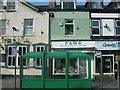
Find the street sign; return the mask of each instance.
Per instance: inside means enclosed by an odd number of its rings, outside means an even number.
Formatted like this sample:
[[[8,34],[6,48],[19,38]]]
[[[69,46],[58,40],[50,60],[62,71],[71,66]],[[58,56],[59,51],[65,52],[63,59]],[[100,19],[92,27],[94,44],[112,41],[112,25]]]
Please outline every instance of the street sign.
[[[97,58],[101,58],[102,56],[102,55],[101,51],[96,51],[96,56]]]
[[[117,61],[120,61],[120,55],[116,55],[115,58]]]

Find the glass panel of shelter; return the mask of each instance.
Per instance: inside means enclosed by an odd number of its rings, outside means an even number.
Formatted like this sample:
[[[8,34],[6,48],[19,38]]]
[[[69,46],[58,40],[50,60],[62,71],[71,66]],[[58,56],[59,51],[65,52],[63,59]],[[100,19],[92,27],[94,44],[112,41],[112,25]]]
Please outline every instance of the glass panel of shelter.
[[[27,67],[23,67],[23,78],[28,78],[31,79],[34,78],[34,79],[37,78],[37,79],[41,79],[42,78],[42,69],[37,69],[33,67],[33,65],[34,63],[33,63],[33,58],[29,58],[29,62]],[[23,66],[25,64],[24,61],[26,61],[26,59],[23,59]],[[27,60],[28,60],[28,59]],[[41,60],[42,60],[42,59]]]
[[[87,79],[88,77],[88,59],[83,59],[77,58],[75,59],[70,59],[69,62],[69,69],[68,67],[69,74],[69,78],[72,79],[73,77],[73,79],[77,78],[81,79],[79,78]]]
[[[88,77],[88,59],[85,59],[75,58],[73,59],[69,59],[68,67],[69,77],[70,79],[74,78],[72,79],[78,78],[82,78],[87,79]],[[46,64],[45,66],[47,66],[45,69],[45,77],[48,78],[61,79],[65,79],[66,68],[65,64],[66,66],[65,59],[57,58],[52,58],[54,59],[49,59],[50,65],[49,63],[49,68]]]

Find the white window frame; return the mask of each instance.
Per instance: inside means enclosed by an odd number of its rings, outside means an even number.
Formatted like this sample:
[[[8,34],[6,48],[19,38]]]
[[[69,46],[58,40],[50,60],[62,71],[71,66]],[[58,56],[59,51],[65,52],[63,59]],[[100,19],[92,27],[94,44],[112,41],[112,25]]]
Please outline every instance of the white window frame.
[[[6,9],[7,9],[7,11],[15,11],[16,10],[16,0],[7,0],[6,5],[8,7]],[[8,3],[10,3],[8,4]],[[13,4],[14,3],[14,4]],[[9,5],[9,6],[8,6]],[[13,8],[14,7],[14,8]]]
[[[14,48],[14,50],[13,51],[15,52],[11,55],[8,54],[7,59],[7,67],[16,67],[13,65],[8,65],[9,59],[9,57],[12,57],[12,64],[13,62],[13,58],[15,58],[16,62],[16,66],[19,67],[18,62],[18,58],[21,56],[18,54],[18,51],[19,47],[25,47],[26,49],[26,54],[27,52],[27,46],[21,46],[17,46],[17,52],[15,51],[14,51],[15,50],[15,46],[15,45],[12,46],[8,46],[8,51],[9,53],[9,49],[10,47]],[[27,66],[27,58],[26,61],[26,66],[22,66],[25,67]],[[16,59],[15,57],[16,54]],[[22,49],[22,51],[23,51],[23,50]]]
[[[117,21],[119,21],[120,23],[120,20],[116,20],[115,23],[116,21],[116,36],[120,36],[120,34],[117,34],[117,27],[119,27],[120,29],[120,26],[117,26]]]
[[[101,25],[100,20],[92,19],[91,22],[91,35],[94,36],[100,36],[100,32],[101,34],[100,30],[101,31],[100,25],[100,23]],[[99,28],[99,34],[92,34],[93,30],[92,32],[92,28]],[[92,22],[94,21],[98,21],[99,25],[100,26],[92,26]]]
[[[26,18],[28,19],[24,19],[24,32],[23,31],[24,35],[33,35],[33,28],[34,22],[33,18]],[[25,24],[26,22],[26,20],[32,20],[32,26],[28,26]],[[26,30],[28,29],[25,28],[32,28],[31,31],[31,33],[28,33],[28,30],[26,34]]]
[[[37,66],[37,60],[35,58],[35,67],[42,67],[42,60],[43,59],[39,58],[40,62],[39,60],[39,66]],[[41,48],[43,47],[43,50],[45,50],[45,46],[42,46],[37,45],[35,48],[35,51],[37,51],[38,46],[40,48],[40,52],[41,52]]]
[[[66,33],[66,25],[73,25],[73,34],[69,35],[68,33],[67,35],[65,34],[65,36],[74,36],[75,34],[75,28],[74,19],[65,19],[65,32],[64,33]],[[69,20],[67,21],[71,20],[74,22],[72,23],[66,23],[66,20]]]
[[[14,67],[13,62],[13,58],[15,58],[15,53],[14,55],[15,50],[15,46],[8,46],[8,50],[6,51],[8,51],[7,60],[7,67]],[[12,65],[8,65],[9,59],[10,56],[12,59],[11,63],[12,61]],[[9,55],[9,48],[12,48],[13,52],[12,50],[13,54],[11,55]],[[14,49],[14,50],[13,51],[13,49]]]
[[[21,52],[22,50],[22,55],[23,53],[23,48],[25,47],[26,49],[26,54],[27,52],[27,46],[19,46],[17,47],[17,51],[19,51],[19,47],[23,47],[22,48]],[[17,53],[17,61],[16,62],[18,67],[19,67],[18,62],[18,58],[22,57],[18,54],[20,53]],[[24,67],[27,67],[27,58],[26,60],[26,66],[22,66]]]
[[[2,27],[1,28],[0,26],[1,32],[3,32],[4,29],[5,31],[5,35],[4,33],[1,33],[0,32],[0,36],[5,36],[6,34],[6,30],[7,24],[6,25],[7,21],[8,20],[3,19],[1,20],[0,21],[2,23],[2,25],[1,25]],[[2,26],[3,25],[4,20],[5,22],[5,27],[4,27]]]
[[[65,9],[62,7],[65,5],[63,5],[65,1],[61,1],[61,9]],[[74,9],[76,9],[76,2],[74,0]],[[66,2],[67,2],[67,1],[66,0]]]

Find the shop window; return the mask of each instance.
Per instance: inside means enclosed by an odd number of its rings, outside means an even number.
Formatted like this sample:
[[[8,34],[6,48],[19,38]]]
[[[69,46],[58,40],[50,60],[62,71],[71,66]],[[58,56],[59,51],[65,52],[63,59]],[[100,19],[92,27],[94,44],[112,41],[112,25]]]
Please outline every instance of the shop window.
[[[79,59],[69,59],[68,67],[69,77],[70,78],[88,78],[88,60],[84,59],[85,60]],[[53,75],[65,75],[66,70],[65,66],[66,68],[65,63],[65,59],[53,59]]]
[[[91,20],[91,30],[92,36],[100,36],[100,21],[98,20]]]
[[[116,20],[116,35],[119,36],[120,36],[120,20]]]
[[[11,11],[15,10],[15,0],[7,0],[7,11]]]
[[[74,20],[70,19],[66,19],[65,22],[65,35],[74,35]]]
[[[36,58],[35,63],[35,67],[42,67],[42,60],[40,58]],[[35,51],[37,52],[41,52],[45,50],[45,46],[36,46],[36,50]]]
[[[0,20],[0,35],[6,35],[6,20]]]
[[[65,65],[65,59],[53,59],[53,75],[65,75],[65,70],[66,72]]]
[[[79,73],[80,71],[79,76],[81,78],[86,78],[87,80],[88,76],[88,60],[87,59],[83,59],[79,61],[79,69],[80,67]]]
[[[33,34],[33,19],[24,19],[24,35],[29,35]]]

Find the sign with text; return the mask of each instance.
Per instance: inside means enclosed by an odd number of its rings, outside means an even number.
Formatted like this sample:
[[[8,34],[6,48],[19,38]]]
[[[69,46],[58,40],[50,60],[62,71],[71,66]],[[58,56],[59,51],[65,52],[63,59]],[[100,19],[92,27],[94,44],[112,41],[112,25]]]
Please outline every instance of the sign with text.
[[[59,41],[57,42],[52,42],[51,44],[53,49],[54,48],[90,48],[95,47],[95,42],[93,41]]]
[[[100,51],[96,51],[96,56],[97,58],[101,58],[102,56],[102,52]]]
[[[95,46],[97,49],[98,50],[120,50],[120,42],[116,41],[96,41]]]

